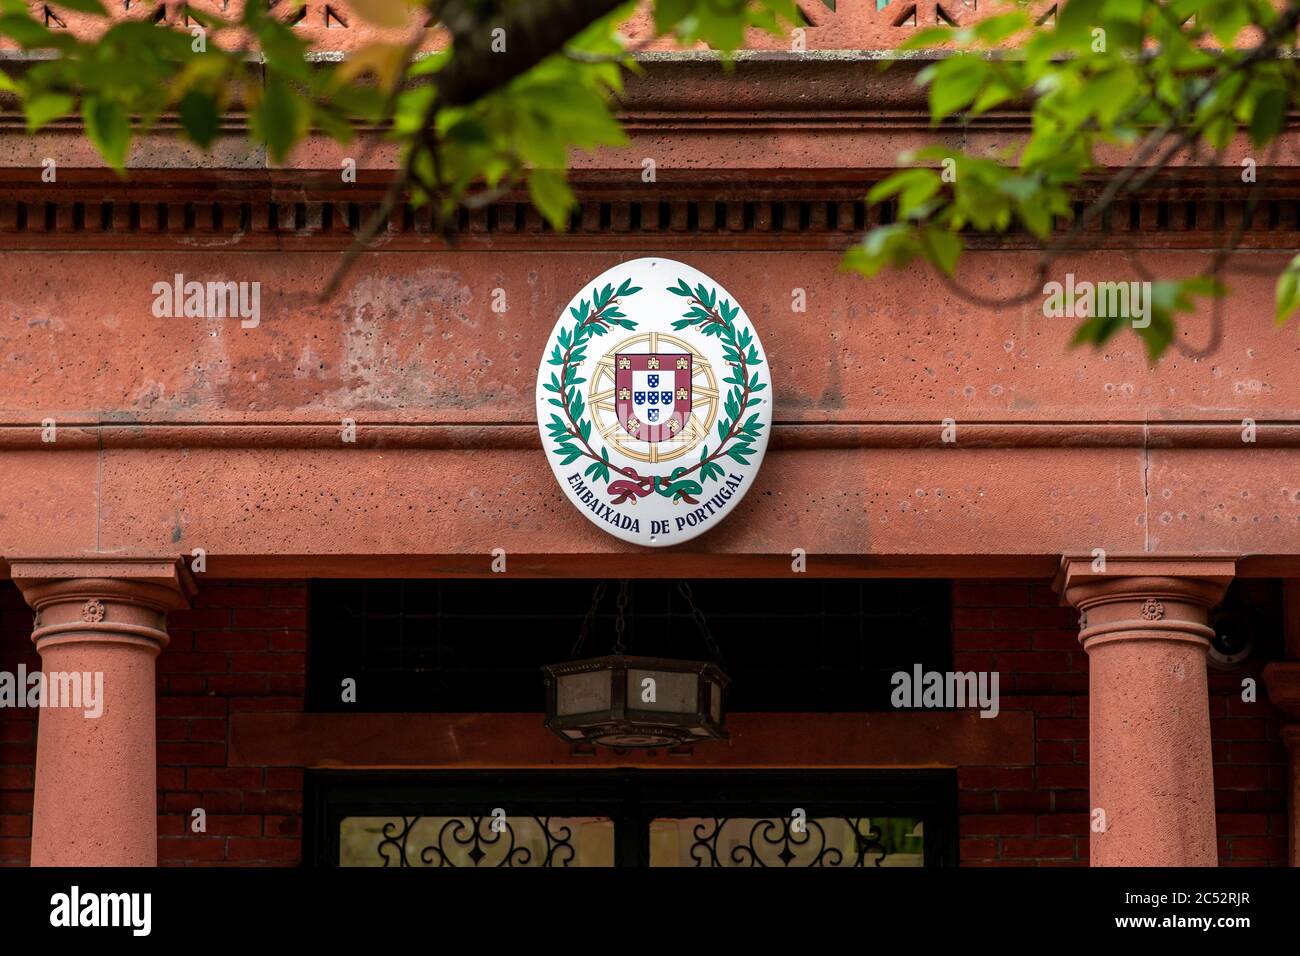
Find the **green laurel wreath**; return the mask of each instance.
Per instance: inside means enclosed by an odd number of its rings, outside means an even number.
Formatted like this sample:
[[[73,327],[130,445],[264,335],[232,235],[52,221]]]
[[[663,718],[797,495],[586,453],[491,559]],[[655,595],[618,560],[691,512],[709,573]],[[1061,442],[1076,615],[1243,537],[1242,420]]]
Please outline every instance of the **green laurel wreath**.
[[[556,395],[547,402],[563,410],[565,417],[552,413],[548,426],[553,451],[566,466],[584,457],[592,460],[583,473],[592,480],[604,482],[615,505],[657,493],[678,502],[696,503],[705,483],[717,481],[727,473],[718,460],[725,457],[746,465],[764,426],[755,412],[745,419],[745,411],[763,401],[754,394],[766,388],[752,369],[763,363],[750,330],[734,328],[739,308],[724,298],[719,304],[716,291],[698,283],[694,290],[683,280],[665,290],[689,300],[689,309],[672,326],[677,331],[693,326],[702,334],[720,337],[725,359],[732,368],[724,383],[730,385],[717,426],[719,443],[711,455],[706,444],[695,465],[678,467],[667,475],[640,475],[632,468],[613,465],[603,444],[598,455],[590,443],[592,423],[578,388],[587,379],[579,378],[575,367],[584,360],[590,337],[604,335],[615,325],[631,330],[637,326],[617,308],[619,301],[640,291],[628,279],[615,290],[612,285],[593,289],[591,298],[570,309],[575,325],[561,330],[547,363],[560,368],[543,387]],[[611,481],[611,470],[622,477]]]

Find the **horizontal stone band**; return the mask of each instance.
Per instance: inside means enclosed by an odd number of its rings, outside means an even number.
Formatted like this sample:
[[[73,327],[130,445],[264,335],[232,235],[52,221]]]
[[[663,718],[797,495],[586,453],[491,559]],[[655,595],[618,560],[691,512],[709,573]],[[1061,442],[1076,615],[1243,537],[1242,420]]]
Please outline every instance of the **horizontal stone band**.
[[[96,623],[74,621],[69,622],[36,627],[33,631],[32,640],[39,650],[44,646],[77,643],[118,643],[149,647],[159,652],[170,640],[164,629],[134,624],[101,621]]]
[[[119,448],[243,448],[491,450],[529,450],[541,448],[538,433],[533,423],[367,422],[363,412],[348,412],[356,418],[356,442],[343,443],[340,422],[264,423],[254,422],[206,423],[141,422],[128,425],[77,421],[75,415],[60,423],[57,442],[42,441],[42,426],[28,423],[0,424],[0,449],[56,451]],[[1261,448],[1300,448],[1300,424],[1257,421],[1253,442],[1243,442],[1241,421],[1139,423],[1135,422],[956,422],[956,442],[943,442],[943,424],[937,420],[929,423],[905,422],[828,423],[787,421],[774,423],[772,449],[865,448],[938,448],[956,450],[975,448],[1203,448],[1252,451]]]
[[[1085,648],[1107,643],[1126,641],[1167,641],[1184,642],[1204,646],[1214,637],[1215,631],[1206,625],[1189,621],[1165,620],[1125,619],[1087,627],[1080,630],[1079,641]]]

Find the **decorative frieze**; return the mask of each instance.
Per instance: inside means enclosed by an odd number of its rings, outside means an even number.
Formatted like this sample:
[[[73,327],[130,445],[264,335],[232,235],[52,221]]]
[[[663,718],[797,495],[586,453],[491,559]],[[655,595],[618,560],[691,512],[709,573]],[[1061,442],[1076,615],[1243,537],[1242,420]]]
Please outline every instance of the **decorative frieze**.
[[[759,244],[799,244],[808,239],[817,247],[846,245],[865,229],[893,220],[893,205],[870,207],[839,189],[830,195],[764,199],[586,199],[576,208],[566,230],[554,231],[526,201],[503,201],[473,210],[464,209],[445,223],[436,223],[431,210],[404,206],[392,211],[384,233],[421,244],[466,242],[476,244],[543,237],[560,244],[594,236],[610,239],[653,236],[656,243],[715,237],[730,245],[740,236]],[[40,237],[67,236],[212,240],[224,243],[272,235],[279,241],[326,239],[344,245],[360,232],[379,204],[314,198],[287,200],[282,198],[155,200],[49,198],[21,195],[0,200],[0,245],[21,246]],[[1142,200],[1116,204],[1097,229],[1110,248],[1200,248],[1223,228],[1224,222],[1243,222],[1242,247],[1262,249],[1293,249],[1300,233],[1300,201],[1282,198],[1262,200],[1251,213],[1246,198],[1211,201]],[[1014,232],[1001,237],[969,236],[973,248],[1015,248],[1035,246],[1032,237]],[[852,195],[864,195],[871,183],[866,183]]]

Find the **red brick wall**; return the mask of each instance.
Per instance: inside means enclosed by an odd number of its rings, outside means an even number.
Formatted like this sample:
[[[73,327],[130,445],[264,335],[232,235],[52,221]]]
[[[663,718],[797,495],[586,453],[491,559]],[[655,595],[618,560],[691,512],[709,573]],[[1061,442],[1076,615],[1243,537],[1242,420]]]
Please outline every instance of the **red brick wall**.
[[[27,865],[30,855],[30,834],[35,757],[36,725],[35,713],[28,708],[0,709],[0,865]],[[7,581],[0,581],[0,670],[15,672],[21,663],[30,671],[39,668],[39,658],[31,642],[32,613],[23,600],[17,588]]]
[[[1047,583],[974,581],[953,584],[954,668],[958,670],[998,670],[1003,710],[1029,710],[1036,715],[1036,767],[965,767],[959,769],[960,857],[962,865],[1086,865],[1088,860],[1088,698],[1087,659],[1078,642],[1077,611],[1063,606]],[[1265,699],[1258,660],[1246,672],[1210,672],[1210,705],[1215,765],[1216,805],[1221,865],[1286,865],[1285,749],[1280,739],[1280,717]],[[1260,702],[1248,704],[1241,701],[1241,681],[1244,676],[1256,677]]]
[[[307,627],[307,588],[304,582],[202,583],[191,610],[169,615],[170,645],[158,659],[159,859],[164,864],[296,865],[301,859],[303,773],[298,769],[227,767],[229,718],[233,713],[302,711],[305,688]],[[206,811],[206,833],[192,833],[190,816],[196,807]]]
[[[170,617],[171,644],[158,660],[158,713],[160,861],[166,864],[294,865],[301,859],[302,772],[292,769],[227,767],[229,715],[237,712],[301,711],[305,683],[307,589],[303,582],[203,582],[194,609]],[[963,865],[1082,865],[1087,863],[1087,662],[1077,642],[1076,612],[1063,608],[1046,582],[956,582],[953,589],[954,667],[961,670],[998,669],[1002,708],[1035,713],[1037,766],[960,768],[960,858]],[[1240,675],[1211,674],[1211,699],[1221,863],[1229,866],[1285,863],[1285,752],[1279,740],[1279,717],[1269,704],[1240,702]],[[29,709],[0,710],[0,864],[24,864],[28,861],[36,721]],[[39,664],[30,642],[31,615],[14,586],[0,582],[0,670]],[[207,812],[207,833],[190,832],[190,813],[198,806]]]
[[[959,767],[959,857],[962,865],[1086,865],[1088,852],[1087,819],[1087,662],[1078,641],[1077,612],[1062,606],[1049,584],[1021,582],[956,582],[953,589],[954,670],[998,671],[1002,711],[1028,710],[1035,714],[1037,767]]]

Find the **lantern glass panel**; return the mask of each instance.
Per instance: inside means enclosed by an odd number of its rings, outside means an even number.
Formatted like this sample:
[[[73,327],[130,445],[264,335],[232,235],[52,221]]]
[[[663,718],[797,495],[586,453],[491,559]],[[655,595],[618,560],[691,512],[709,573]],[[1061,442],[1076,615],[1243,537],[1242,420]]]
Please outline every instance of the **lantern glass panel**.
[[[629,706],[637,710],[689,714],[695,713],[698,699],[698,679],[696,674],[660,670],[630,669],[628,673],[628,696]],[[655,698],[652,702],[644,699],[644,681],[647,677],[655,681]]]
[[[596,712],[609,709],[612,703],[611,695],[612,687],[610,671],[604,669],[590,672],[558,676],[556,695],[556,712],[559,717]]]

